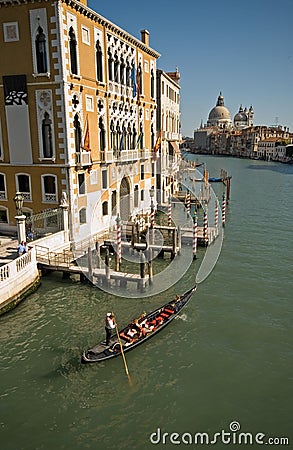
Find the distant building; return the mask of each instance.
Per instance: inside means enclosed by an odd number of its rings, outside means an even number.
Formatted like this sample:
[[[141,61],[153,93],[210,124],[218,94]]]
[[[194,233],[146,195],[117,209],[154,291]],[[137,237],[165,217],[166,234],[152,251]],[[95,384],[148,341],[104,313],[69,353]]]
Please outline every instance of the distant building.
[[[260,159],[287,162],[288,158],[287,154],[290,147],[292,147],[291,144],[287,145],[285,141],[275,137],[271,137],[260,141],[258,143],[257,157]]]
[[[241,104],[238,112],[234,117],[234,129],[238,129],[237,130],[253,126],[253,125],[254,112],[252,107],[251,105],[248,111],[246,107],[243,111],[243,108]]]
[[[194,131],[194,148],[200,150],[210,153],[216,153],[220,152],[227,153],[228,151],[227,147],[232,143],[225,142],[225,138],[219,136],[223,133],[227,137],[226,131],[234,133],[234,131],[241,130],[253,126],[253,122],[254,112],[252,106],[251,106],[248,111],[246,107],[244,110],[241,104],[238,113],[234,116],[233,125],[232,123],[230,111],[224,104],[224,98],[221,91],[214,108],[210,111],[206,125],[201,124],[199,128]]]
[[[180,74],[177,68],[175,72],[165,72],[161,70],[157,70],[157,102],[158,106],[157,115],[157,130],[161,137],[161,146],[158,152],[157,171],[157,200],[160,204],[164,204],[168,201],[168,197],[174,193],[177,189],[176,172],[178,172],[181,155],[179,146],[181,141],[180,124],[180,117],[181,113],[180,108]]]
[[[189,149],[194,152],[229,155],[244,157],[257,157],[275,159],[285,161],[287,157],[288,150],[284,148],[280,149],[280,140],[285,145],[292,142],[293,136],[287,127],[277,126],[278,127],[254,126],[254,111],[252,106],[248,109],[244,108],[240,105],[239,110],[234,117],[232,126],[230,112],[224,104],[224,99],[221,92],[215,107],[210,111],[206,125],[201,124],[199,128],[194,131],[194,141],[185,144],[185,148],[189,144]],[[274,150],[269,142],[273,141],[279,143]],[[268,145],[266,148],[264,142],[268,141]],[[260,141],[263,143],[259,146]]]

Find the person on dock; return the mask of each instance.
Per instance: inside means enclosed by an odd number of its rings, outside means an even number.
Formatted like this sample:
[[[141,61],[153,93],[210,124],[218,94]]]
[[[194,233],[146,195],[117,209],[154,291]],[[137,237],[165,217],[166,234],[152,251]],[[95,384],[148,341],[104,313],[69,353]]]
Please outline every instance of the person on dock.
[[[106,345],[109,347],[112,334],[112,332],[115,328],[115,322],[114,317],[112,313],[107,313],[106,315],[105,322],[106,340]]]
[[[21,241],[18,246],[17,249],[18,255],[21,256],[25,251],[25,245],[24,241]]]

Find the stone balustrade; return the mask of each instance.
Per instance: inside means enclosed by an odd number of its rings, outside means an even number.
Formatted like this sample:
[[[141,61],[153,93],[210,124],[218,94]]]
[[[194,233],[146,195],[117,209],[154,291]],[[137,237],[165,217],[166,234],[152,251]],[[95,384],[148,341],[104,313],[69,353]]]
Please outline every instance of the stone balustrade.
[[[1,293],[0,304],[0,314],[2,314],[13,308],[17,304],[27,295],[28,291],[34,290],[38,285],[40,281],[40,277],[37,265],[36,254],[36,249],[33,247],[25,254],[5,265],[0,267],[0,289]]]

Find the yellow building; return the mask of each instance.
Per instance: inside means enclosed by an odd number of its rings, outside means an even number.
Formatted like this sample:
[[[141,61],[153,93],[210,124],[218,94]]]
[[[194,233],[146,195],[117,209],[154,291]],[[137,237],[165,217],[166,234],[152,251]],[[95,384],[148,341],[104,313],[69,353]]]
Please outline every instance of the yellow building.
[[[150,209],[150,188],[155,185],[156,169],[152,156],[152,150],[156,137],[156,60],[160,55],[149,46],[149,34],[147,30],[141,31],[141,41],[87,7],[86,2],[58,0],[54,2],[0,0],[0,18],[1,22],[0,47],[0,232],[16,230],[14,196],[18,190],[24,197],[24,214],[34,214],[46,209],[56,208],[65,194],[69,202],[71,239],[76,240],[105,228],[113,223],[118,213],[126,220],[139,211]]]

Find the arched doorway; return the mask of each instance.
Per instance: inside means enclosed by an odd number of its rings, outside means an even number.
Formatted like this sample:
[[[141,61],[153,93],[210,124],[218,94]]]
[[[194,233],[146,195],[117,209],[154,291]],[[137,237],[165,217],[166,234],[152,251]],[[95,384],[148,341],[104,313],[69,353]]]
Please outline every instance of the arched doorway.
[[[121,182],[120,187],[120,215],[122,220],[127,222],[129,219],[131,211],[130,208],[130,184],[128,178],[124,177]]]

